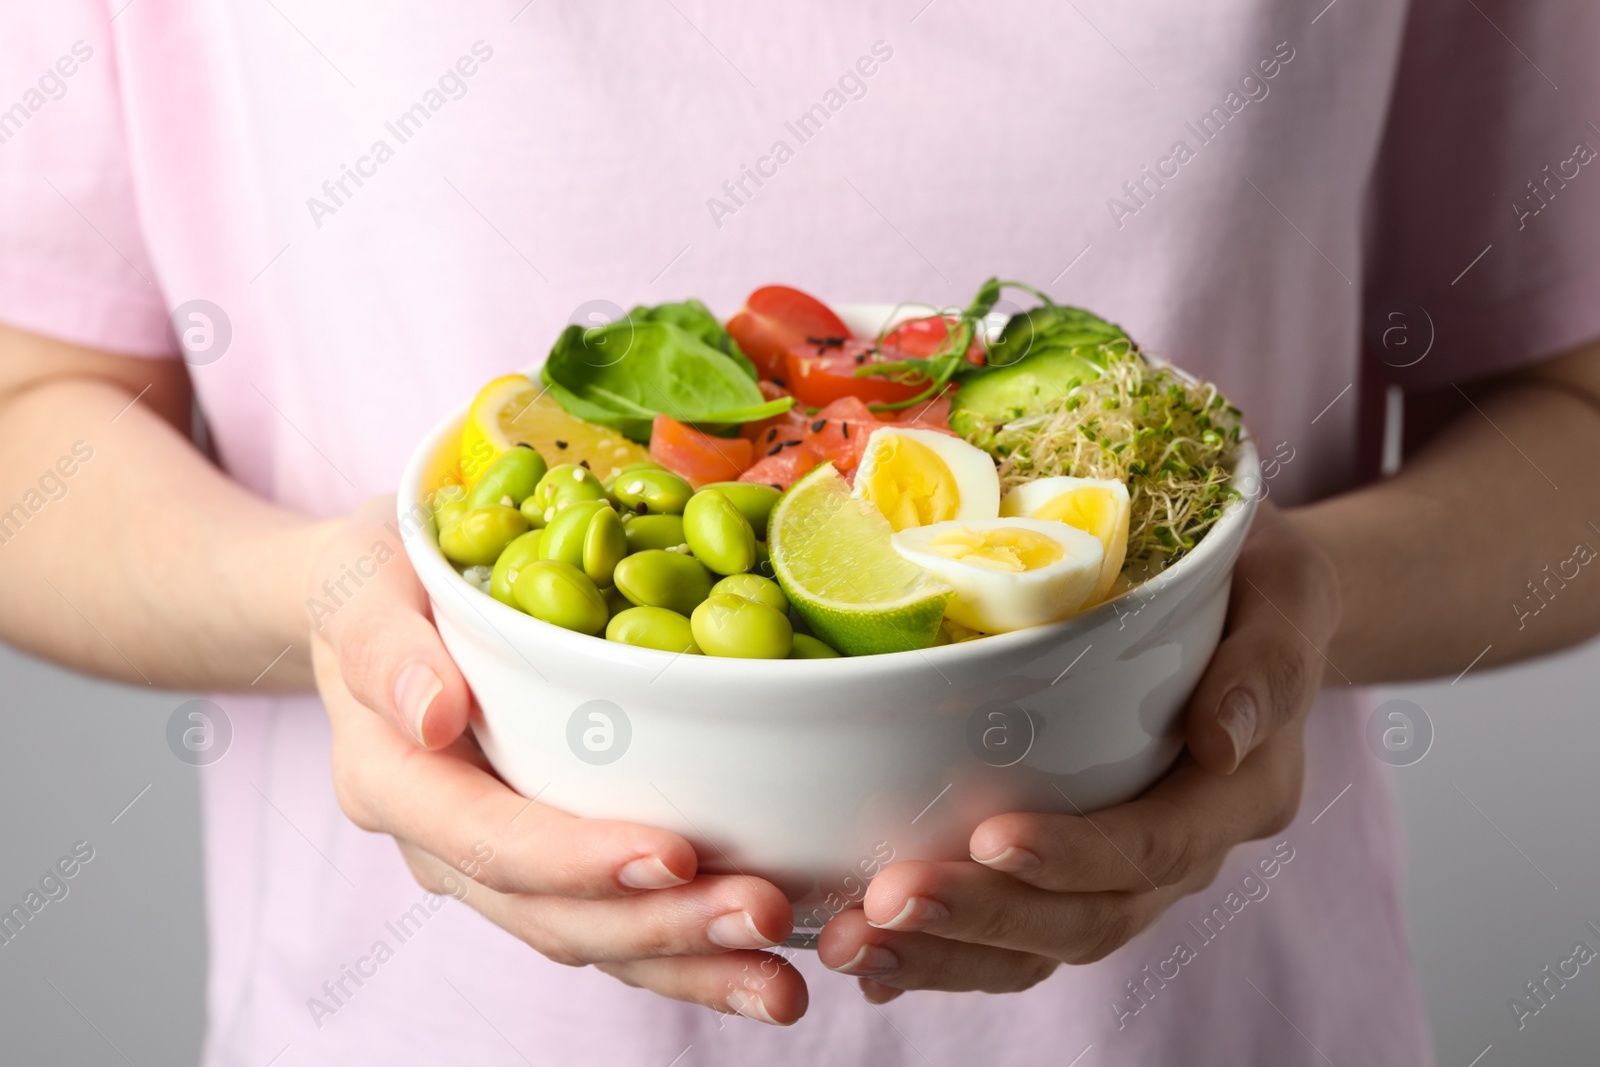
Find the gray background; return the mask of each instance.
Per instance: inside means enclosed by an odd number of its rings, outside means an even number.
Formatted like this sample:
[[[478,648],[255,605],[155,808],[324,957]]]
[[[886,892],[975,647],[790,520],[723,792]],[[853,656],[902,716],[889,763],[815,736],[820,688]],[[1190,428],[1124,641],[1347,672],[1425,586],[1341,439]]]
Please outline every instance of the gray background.
[[[4,708],[5,740],[0,746],[0,901],[9,909],[78,840],[89,840],[96,855],[70,882],[67,898],[48,904],[14,941],[0,948],[0,1063],[178,1065],[196,1062],[202,1034],[204,943],[196,772],[173,757],[165,745],[166,720],[183,697],[97,682],[33,661],[0,645],[0,702]],[[1434,725],[1434,744],[1423,760],[1394,772],[1404,804],[1411,855],[1408,896],[1415,948],[1442,1066],[1537,1067],[1592,1062],[1600,1041],[1600,961],[1584,969],[1519,1031],[1508,1003],[1541,968],[1567,959],[1579,938],[1600,947],[1588,920],[1600,925],[1600,858],[1592,816],[1600,807],[1600,721],[1592,695],[1600,672],[1600,643],[1529,665],[1389,691],[1420,706]]]

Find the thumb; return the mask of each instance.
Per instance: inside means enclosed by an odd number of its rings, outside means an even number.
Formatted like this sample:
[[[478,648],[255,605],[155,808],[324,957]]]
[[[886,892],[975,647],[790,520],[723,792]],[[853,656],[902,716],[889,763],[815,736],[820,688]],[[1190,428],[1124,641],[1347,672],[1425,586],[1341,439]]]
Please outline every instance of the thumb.
[[[1217,773],[1231,774],[1249,753],[1283,727],[1307,713],[1327,671],[1340,678],[1338,668],[1327,661],[1324,651],[1338,624],[1340,613],[1337,576],[1330,558],[1278,510],[1264,501],[1235,569],[1225,634],[1190,700],[1187,727],[1188,747],[1199,765]]]
[[[393,521],[393,497],[380,497],[365,501],[330,540],[313,566],[307,603],[313,641],[325,641],[336,656],[345,686],[361,704],[391,719],[403,732],[429,749],[445,747],[462,734],[468,721],[471,697],[467,684],[444,646],[433,623],[427,595],[406,556],[401,533]]]

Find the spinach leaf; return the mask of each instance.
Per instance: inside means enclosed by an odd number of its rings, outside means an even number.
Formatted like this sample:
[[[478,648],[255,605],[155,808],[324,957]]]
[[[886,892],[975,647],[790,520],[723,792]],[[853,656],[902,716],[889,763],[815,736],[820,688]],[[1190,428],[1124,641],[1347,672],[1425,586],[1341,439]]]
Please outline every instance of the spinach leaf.
[[[666,303],[650,307],[641,305],[628,312],[628,318],[636,322],[667,322],[679,326],[702,341],[732,358],[753,381],[758,379],[758,372],[753,363],[746,357],[733,337],[723,327],[701,301],[691,298],[681,302]]]
[[[768,402],[744,367],[742,353],[737,359],[675,322],[650,318],[640,321],[631,317],[596,329],[569,325],[558,338],[542,371],[542,378],[561,407],[577,417],[616,429],[635,441],[647,442],[655,414],[712,429],[778,415],[793,405],[792,397]]]

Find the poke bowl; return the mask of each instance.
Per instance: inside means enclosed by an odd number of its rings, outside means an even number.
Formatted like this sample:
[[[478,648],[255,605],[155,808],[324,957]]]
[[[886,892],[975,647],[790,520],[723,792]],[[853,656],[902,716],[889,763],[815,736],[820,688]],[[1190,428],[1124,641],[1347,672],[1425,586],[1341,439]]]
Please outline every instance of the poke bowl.
[[[703,872],[756,874],[775,883],[791,899],[799,941],[863,897],[873,874],[899,859],[966,859],[970,832],[986,818],[1011,811],[1081,814],[1132,799],[1167,772],[1183,748],[1183,707],[1221,638],[1232,574],[1258,502],[1257,454],[1247,434],[1238,434],[1229,455],[1229,497],[1201,539],[1157,574],[1058,621],[900,651],[818,658],[737,658],[643,647],[554,624],[491,596],[441,550],[433,499],[462,467],[461,445],[472,407],[466,402],[440,420],[411,455],[398,489],[398,511],[408,557],[430,598],[434,622],[476,698],[470,727],[496,773],[518,793],[579,816],[626,820],[677,831],[695,845]],[[862,333],[880,331],[897,309],[866,304],[840,309],[840,319]]]

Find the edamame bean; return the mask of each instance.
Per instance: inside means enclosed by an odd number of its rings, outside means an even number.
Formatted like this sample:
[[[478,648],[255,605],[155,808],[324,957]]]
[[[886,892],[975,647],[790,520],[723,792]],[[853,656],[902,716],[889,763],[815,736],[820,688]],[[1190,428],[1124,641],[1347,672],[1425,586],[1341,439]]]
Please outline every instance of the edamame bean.
[[[541,559],[562,561],[581,568],[583,564],[583,549],[585,536],[590,522],[600,510],[611,510],[610,502],[602,500],[591,500],[572,503],[555,515],[546,526],[541,548]]]
[[[690,555],[662,550],[649,549],[628,555],[616,565],[613,582],[629,601],[638,606],[665,607],[687,616],[711,593],[712,577],[705,567]]]
[[[567,629],[591,635],[599,635],[608,623],[609,615],[604,597],[592,581],[579,569],[569,564],[553,560],[534,561],[522,568],[513,587],[513,594],[518,606],[533,617]]]
[[[782,493],[769,484],[733,481],[712,483],[701,489],[714,489],[723,493],[751,524],[758,540],[763,541],[767,538],[767,527],[770,514]]]
[[[793,634],[790,622],[784,614],[764,604],[731,594],[714,594],[696,607],[691,616],[691,632],[696,644],[708,655],[744,658],[786,658],[791,651]]]
[[[615,478],[612,482],[611,494],[618,504],[619,509],[632,511],[639,515],[652,514],[681,514],[694,491],[686,480],[668,470],[640,470]]]
[[[468,497],[468,505],[475,507],[498,503],[517,508],[533,494],[539,482],[547,472],[547,465],[538,452],[529,446],[519,445],[500,455],[475,483]]]
[[[520,504],[519,510],[529,522],[531,528],[536,529],[543,528],[546,524],[544,516],[546,510],[537,506],[537,496],[530,496]]]
[[[792,638],[793,644],[787,659],[812,659],[839,658],[841,654],[820,640],[810,635],[795,633]]]
[[[648,549],[663,549],[672,548],[685,543],[682,516],[665,514],[649,514],[633,517],[623,526],[630,553]]]
[[[519,607],[511,591],[521,568],[537,560],[542,530],[532,530],[513,539],[498,556],[491,571],[489,593],[496,599],[512,607]]]
[[[615,566],[628,554],[628,545],[623,526],[615,510],[605,506],[596,511],[587,525],[581,547],[582,568],[587,576],[600,587],[612,586]]]
[[[614,492],[619,481],[629,474],[644,470],[665,470],[666,468],[654,461],[647,460],[628,463],[616,469],[604,482],[604,486],[608,494]]]
[[[748,571],[756,559],[756,538],[749,520],[718,490],[705,489],[695,493],[686,505],[683,516],[686,541],[695,557],[716,573],[729,575]]]
[[[582,501],[602,500],[606,495],[601,481],[584,466],[574,464],[561,464],[548,470],[538,483],[531,498],[548,524],[557,512],[570,504]]]
[[[445,556],[453,562],[463,566],[491,566],[509,542],[528,530],[527,520],[516,509],[496,504],[467,510],[458,520],[443,528],[439,534],[439,545]]]
[[[753,573],[742,573],[725,577],[712,586],[712,594],[728,594],[741,596],[766,605],[780,612],[787,613],[789,605],[787,598],[776,582]]]
[[[614,585],[604,589],[602,593],[611,616],[614,617],[623,611],[635,607]]]
[[[467,509],[466,499],[467,495],[466,490],[458,484],[450,484],[442,487],[435,491],[430,501],[436,530],[441,531],[458,521]]]
[[[756,560],[751,569],[752,572],[770,579],[776,579],[775,571],[772,565],[768,542],[759,540],[756,545]]]
[[[694,641],[690,619],[666,608],[642,606],[628,608],[613,617],[607,625],[605,635],[608,640],[673,653],[701,654]]]

